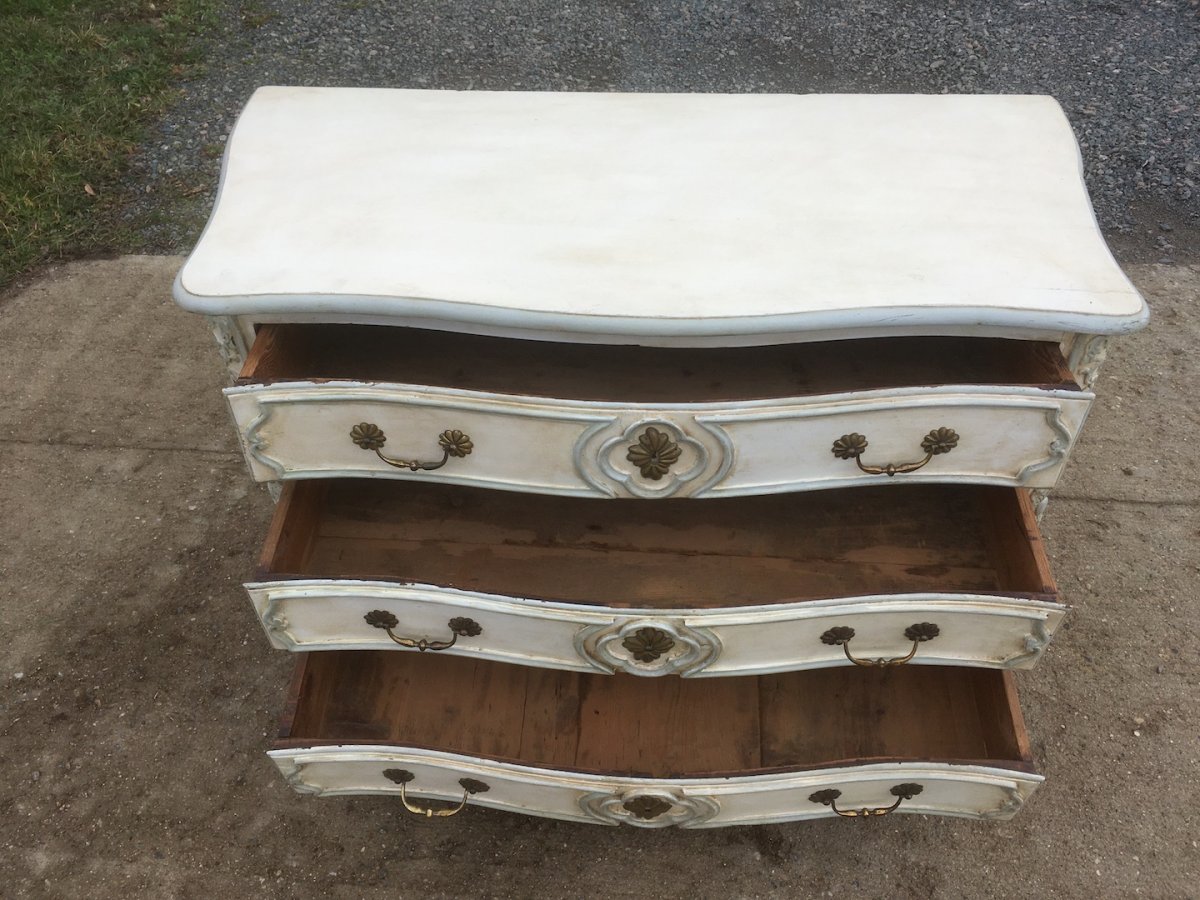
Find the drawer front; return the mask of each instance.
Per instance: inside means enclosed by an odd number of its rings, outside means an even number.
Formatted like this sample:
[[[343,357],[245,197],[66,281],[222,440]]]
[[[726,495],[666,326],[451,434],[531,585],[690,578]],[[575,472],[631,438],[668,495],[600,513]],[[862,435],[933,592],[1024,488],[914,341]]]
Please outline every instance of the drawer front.
[[[924,482],[971,482],[1039,488],[1052,487],[1089,409],[1090,393],[1018,387],[907,388],[808,398],[709,404],[652,405],[636,408],[580,401],[552,401],[447,389],[340,382],[292,383],[230,387],[226,393],[253,476],[258,480],[349,476],[409,478],[539,493],[620,498],[705,497],[817,489],[896,479]]]
[[[1027,668],[1037,662],[1063,617],[1065,607],[1042,600],[967,594],[904,594],[717,609],[623,609],[505,597],[432,586],[318,579],[253,583],[246,587],[274,647],[292,650],[403,649],[395,640],[452,643],[441,652],[525,665],[579,671],[626,672],[642,676],[678,675],[699,677],[759,674],[852,664],[850,659],[899,661],[912,651],[911,664]]]
[[[709,779],[630,779],[558,771],[482,760],[453,754],[396,747],[345,746],[276,750],[269,754],[297,792],[316,795],[399,794],[403,783],[406,800],[418,815],[424,808],[448,811],[461,803],[577,822],[655,828],[672,826],[697,828],[770,823],[836,816],[836,811],[881,810],[894,806],[893,813],[920,813],[982,819],[1006,819],[1014,815],[1042,780],[1041,776],[1007,768],[941,763],[886,763],[811,770],[805,772]]]

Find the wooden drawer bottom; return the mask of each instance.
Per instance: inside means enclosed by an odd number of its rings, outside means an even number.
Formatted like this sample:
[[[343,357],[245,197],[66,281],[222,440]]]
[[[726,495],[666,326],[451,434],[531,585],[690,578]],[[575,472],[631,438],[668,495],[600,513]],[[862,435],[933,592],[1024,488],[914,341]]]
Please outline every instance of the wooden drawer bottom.
[[[872,670],[838,668],[697,682],[675,678],[645,679],[542,670],[471,659],[369,651],[308,653],[299,661],[281,733],[272,756],[298,791],[317,794],[398,793],[417,812],[429,797],[575,821],[655,827],[705,827],[785,821],[865,809],[1007,819],[1038,785],[1010,672],[930,666]]]

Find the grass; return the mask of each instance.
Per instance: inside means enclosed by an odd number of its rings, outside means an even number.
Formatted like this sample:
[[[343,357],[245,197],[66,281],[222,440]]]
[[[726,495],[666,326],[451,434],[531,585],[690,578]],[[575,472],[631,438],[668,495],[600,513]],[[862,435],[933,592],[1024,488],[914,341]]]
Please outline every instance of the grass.
[[[146,128],[174,97],[173,87],[197,60],[194,38],[213,20],[214,0],[0,0],[0,290],[33,267],[57,259],[124,249],[130,237],[114,214],[121,204],[119,184],[130,154],[144,136]]]

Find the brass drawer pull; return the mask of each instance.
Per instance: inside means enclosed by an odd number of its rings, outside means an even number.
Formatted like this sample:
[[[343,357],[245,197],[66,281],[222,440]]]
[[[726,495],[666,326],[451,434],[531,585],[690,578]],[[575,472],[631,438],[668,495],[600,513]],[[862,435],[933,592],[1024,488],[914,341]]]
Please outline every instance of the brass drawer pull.
[[[444,457],[439,461],[402,460],[386,456],[380,451],[387,439],[385,433],[374,423],[360,423],[351,428],[350,435],[353,442],[362,449],[375,452],[382,461],[393,467],[417,471],[421,470],[430,471],[443,467],[451,457],[462,458],[469,456],[473,449],[473,443],[468,435],[457,429],[447,430],[440,434],[438,440]]]
[[[911,799],[923,791],[923,786],[915,783],[905,783],[893,786],[890,790],[891,794],[897,798],[890,806],[874,808],[866,807],[854,810],[842,810],[837,807],[836,801],[841,795],[841,791],[837,789],[827,789],[815,792],[808,797],[810,802],[817,803],[828,806],[839,816],[851,818],[864,817],[876,817],[886,815],[897,809],[902,801]]]
[[[867,474],[884,474],[890,477],[899,474],[913,472],[923,467],[936,455],[948,453],[956,447],[959,441],[959,435],[951,428],[939,427],[929,432],[922,440],[921,447],[926,456],[918,462],[881,465],[864,465],[861,458],[869,443],[864,435],[856,433],[843,435],[833,443],[832,450],[833,454],[840,459],[854,459],[859,468]]]
[[[482,627],[472,619],[464,617],[456,617],[449,620],[448,626],[453,636],[447,641],[431,641],[424,638],[416,639],[396,636],[392,631],[399,623],[397,617],[388,611],[374,610],[364,615],[364,620],[373,627],[386,630],[389,637],[397,644],[404,647],[417,649],[423,652],[427,650],[438,651],[449,649],[454,646],[459,636],[473,637],[482,633]]]
[[[470,778],[459,778],[459,784],[463,789],[463,796],[460,802],[455,806],[443,809],[436,809],[415,805],[408,800],[406,794],[406,785],[415,778],[414,774],[408,770],[396,769],[383,770],[383,775],[391,781],[400,785],[400,794],[402,803],[407,810],[413,813],[427,818],[436,817],[449,817],[457,814],[466,806],[469,795],[486,792],[490,789],[486,783]]]
[[[870,667],[886,667],[902,665],[912,660],[920,644],[938,637],[940,633],[940,627],[932,623],[915,623],[904,630],[904,637],[913,642],[910,652],[901,657],[868,659],[870,658],[857,658],[850,653],[849,643],[856,633],[851,626],[839,626],[828,629],[820,637],[821,641],[828,645],[840,645],[849,661],[859,666]]]

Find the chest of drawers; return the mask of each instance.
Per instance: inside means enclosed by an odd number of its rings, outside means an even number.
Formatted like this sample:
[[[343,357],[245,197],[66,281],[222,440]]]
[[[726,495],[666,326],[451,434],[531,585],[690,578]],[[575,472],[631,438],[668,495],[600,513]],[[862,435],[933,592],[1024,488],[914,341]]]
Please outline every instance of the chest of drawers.
[[[543,94],[265,88],[255,94],[230,139],[216,211],[174,289],[181,306],[208,316],[234,382],[225,395],[253,477],[272,486],[280,500],[248,593],[273,646],[301,652],[272,759],[302,794],[394,793],[414,813],[443,816],[477,805],[583,822],[688,828],[907,811],[999,819],[1013,814],[1038,784],[1012,672],[1036,664],[1064,615],[1036,521],[1083,425],[1108,338],[1144,325],[1146,306],[1103,247],[1080,179],[1076,144],[1061,112],[1049,98]]]

